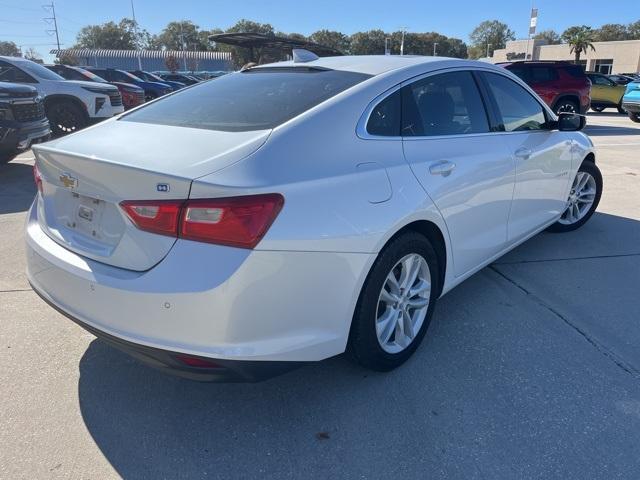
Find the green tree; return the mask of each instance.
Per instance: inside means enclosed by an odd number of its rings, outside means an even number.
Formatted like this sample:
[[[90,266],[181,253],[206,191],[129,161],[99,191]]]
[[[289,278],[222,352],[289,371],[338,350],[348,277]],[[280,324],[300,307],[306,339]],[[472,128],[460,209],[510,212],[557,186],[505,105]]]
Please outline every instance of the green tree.
[[[348,36],[340,32],[323,29],[324,30],[319,30],[311,34],[309,38],[312,42],[332,48],[346,54],[350,51],[350,40]]]
[[[353,55],[377,55],[384,54],[385,50],[385,40],[389,35],[381,30],[371,30],[366,32],[357,32],[350,36],[350,53]]]
[[[574,26],[565,30],[562,35],[562,40],[566,43],[570,45],[570,52],[575,54],[575,63],[579,62],[582,53],[587,51],[590,47],[592,51],[596,51],[593,45],[594,32],[591,27],[583,25],[581,26]]]
[[[41,56],[34,48],[30,47],[25,51],[24,56],[25,59],[31,60],[39,63],[43,61]]]
[[[21,52],[17,45],[13,42],[9,41],[0,41],[0,55],[5,56],[10,56],[17,57],[21,56]]]
[[[598,29],[594,31],[594,36],[593,34],[594,41],[618,41],[625,40],[629,39],[629,31],[627,25],[619,24],[605,24]]]
[[[89,25],[82,28],[78,34],[76,40],[76,48],[124,49],[147,48],[151,41],[151,36],[145,29],[138,29],[136,34],[136,23],[132,20],[124,17],[118,24],[112,21],[97,25]]]
[[[231,52],[232,58],[235,66],[239,68],[246,64],[251,62],[260,63],[266,63],[282,59],[276,52],[270,51],[259,47],[257,48],[246,48],[220,44],[218,50]],[[226,33],[259,33],[267,35],[275,35],[272,25],[268,24],[264,24],[245,19],[242,19],[224,32]]]
[[[561,40],[560,35],[554,30],[545,30],[536,34],[533,38],[537,40],[546,40],[548,45],[560,44]]]
[[[54,62],[56,64],[60,64],[64,65],[75,66],[80,65],[80,64],[79,60],[75,57],[70,55],[62,55],[55,59]]]
[[[161,33],[154,38],[153,44],[155,48],[180,51],[183,50],[208,50],[208,40],[206,41],[200,33],[199,26],[188,20],[181,21],[175,21],[171,22],[163,29]]]
[[[640,20],[637,21],[629,24],[628,27],[629,39],[634,40],[640,40]]]
[[[470,37],[471,43],[474,48],[469,51],[471,58],[478,58],[485,55],[488,48],[490,57],[494,50],[505,48],[507,41],[515,39],[515,34],[508,26],[508,25],[497,20],[487,20],[482,22],[471,32]]]

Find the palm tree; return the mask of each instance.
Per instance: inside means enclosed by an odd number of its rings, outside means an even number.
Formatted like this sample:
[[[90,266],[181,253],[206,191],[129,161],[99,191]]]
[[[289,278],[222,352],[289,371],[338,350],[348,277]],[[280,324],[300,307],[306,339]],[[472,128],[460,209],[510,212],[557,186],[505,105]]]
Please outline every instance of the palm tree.
[[[562,35],[563,40],[570,45],[570,53],[574,53],[575,57],[575,64],[579,63],[580,59],[582,53],[587,51],[590,47],[592,51],[596,51],[592,43],[594,40],[594,31],[589,27],[584,25],[582,26],[576,26],[568,28]]]

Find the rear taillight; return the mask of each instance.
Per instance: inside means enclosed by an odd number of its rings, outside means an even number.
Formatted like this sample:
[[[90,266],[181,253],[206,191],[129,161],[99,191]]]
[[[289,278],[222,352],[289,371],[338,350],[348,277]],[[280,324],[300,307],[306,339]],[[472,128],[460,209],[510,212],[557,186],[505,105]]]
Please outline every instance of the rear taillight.
[[[284,198],[279,194],[263,194],[258,195],[213,199],[202,199],[183,201],[122,201],[121,206],[134,224],[140,229],[165,235],[175,236],[190,240],[252,249],[256,246],[268,230],[283,206]]]
[[[34,163],[33,170],[34,182],[37,188],[40,193],[43,193],[43,189],[42,178],[39,170],[36,163],[35,165]]]
[[[185,201],[171,201],[125,201],[120,204],[123,209],[130,219],[139,229],[164,235],[176,236],[178,231],[178,223],[182,206]]]

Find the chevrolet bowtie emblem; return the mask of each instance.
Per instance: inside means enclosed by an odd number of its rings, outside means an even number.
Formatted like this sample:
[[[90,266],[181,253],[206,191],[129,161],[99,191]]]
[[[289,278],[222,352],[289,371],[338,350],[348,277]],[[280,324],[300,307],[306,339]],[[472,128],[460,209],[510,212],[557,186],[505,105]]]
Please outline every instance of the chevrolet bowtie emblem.
[[[74,177],[69,174],[65,173],[63,173],[63,174],[59,176],[59,179],[62,184],[65,188],[73,189],[77,187],[78,183],[78,179]]]

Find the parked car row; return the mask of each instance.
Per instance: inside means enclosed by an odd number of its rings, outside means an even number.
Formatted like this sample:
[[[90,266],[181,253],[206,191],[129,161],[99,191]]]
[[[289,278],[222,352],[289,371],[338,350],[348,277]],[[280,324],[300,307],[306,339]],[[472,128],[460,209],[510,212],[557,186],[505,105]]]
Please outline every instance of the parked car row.
[[[607,75],[597,72],[585,72],[581,66],[565,61],[526,61],[524,62],[508,62],[499,64],[521,78],[557,113],[564,112],[572,112],[585,114],[590,108],[594,111],[601,112],[606,108],[615,108],[621,113],[628,113],[632,121],[639,122],[638,116],[640,111],[640,75],[631,73],[614,75]]]

